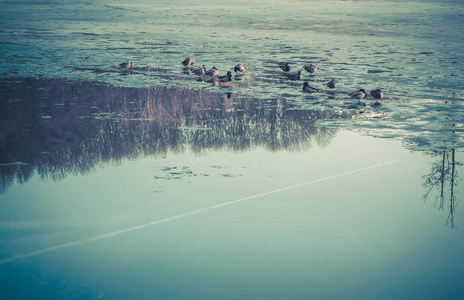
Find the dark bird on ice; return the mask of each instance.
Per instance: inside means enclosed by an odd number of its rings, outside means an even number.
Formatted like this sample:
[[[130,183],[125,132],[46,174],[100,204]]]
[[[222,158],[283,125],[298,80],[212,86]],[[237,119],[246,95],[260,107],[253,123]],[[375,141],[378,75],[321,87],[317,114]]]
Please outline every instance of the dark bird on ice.
[[[210,69],[205,72],[204,74],[208,76],[216,76],[218,74],[218,70],[214,65],[213,68]]]
[[[290,71],[291,68],[290,67],[288,64],[289,63],[284,63],[286,64],[279,64],[279,67],[285,72],[286,72]]]
[[[231,81],[233,80],[233,76],[230,70],[229,72],[228,70],[227,75],[218,77],[218,80],[221,82],[226,82]]]
[[[312,74],[316,72],[317,70],[317,66],[316,66],[312,64],[308,64],[304,66],[304,69],[308,72]]]
[[[189,66],[194,64],[195,62],[195,60],[191,58],[186,58],[183,62],[182,60],[182,65],[186,67],[190,67]]]
[[[332,89],[336,88],[337,86],[337,81],[334,79],[333,79],[326,84],[327,86],[328,87]]]
[[[302,78],[302,72],[301,70],[296,73],[292,74],[286,74],[287,78],[291,80],[301,80]]]
[[[308,82],[304,82],[302,90],[305,92],[310,93],[320,92],[320,89],[314,86],[308,84]]]
[[[371,96],[373,96],[375,98],[380,100],[383,99],[384,95],[382,91],[380,90],[382,89],[374,89],[376,90],[371,90],[370,92]]]
[[[243,73],[244,71],[245,73],[245,68],[243,64],[237,64],[234,68],[234,72],[238,73],[237,72]]]
[[[364,89],[360,89],[360,90],[350,93],[349,96],[352,98],[359,99],[357,100],[364,99],[366,96],[366,91]]]
[[[206,69],[204,65],[201,66],[203,67],[191,70],[192,73],[197,75],[201,75],[206,73]]]
[[[132,61],[128,60],[126,61],[128,62],[124,62],[118,65],[120,66],[120,67],[126,70],[127,70],[134,67],[134,63]]]

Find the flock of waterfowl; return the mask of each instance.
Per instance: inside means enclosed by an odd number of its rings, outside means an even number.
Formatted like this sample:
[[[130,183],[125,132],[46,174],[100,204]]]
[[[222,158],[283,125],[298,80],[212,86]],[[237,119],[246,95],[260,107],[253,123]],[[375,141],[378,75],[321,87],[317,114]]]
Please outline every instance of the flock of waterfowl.
[[[219,72],[215,66],[208,70],[207,70],[203,64],[201,68],[194,68],[190,67],[195,63],[195,60],[191,58],[186,58],[181,64],[186,68],[189,74],[194,75],[199,75],[199,80],[205,82],[211,83],[215,86],[219,85],[222,81],[224,83],[233,81],[234,76],[230,70],[225,76],[218,76]],[[234,72],[236,73],[236,77],[242,75],[246,70],[243,64],[238,64],[234,68]]]
[[[191,66],[195,64],[195,60],[191,58],[187,58],[180,63],[186,68],[189,75],[198,75],[200,81],[211,83],[214,86],[233,81],[234,77],[231,71],[228,71],[226,75],[218,77],[219,71],[215,66],[208,70],[207,70],[203,64],[201,68],[194,68]],[[280,63],[278,65],[288,79],[295,81],[302,80],[303,75],[301,70],[295,73],[288,73],[291,69],[288,63]],[[303,83],[302,92],[311,93],[309,94],[321,92],[321,89],[306,82]],[[358,89],[360,90],[347,94],[352,98],[360,100],[367,97],[367,92],[363,89]],[[235,77],[242,76],[246,71],[244,64],[238,64],[234,66]],[[384,95],[383,91],[380,89],[375,89],[370,91],[370,95],[377,100],[383,99]],[[311,63],[304,66],[302,68],[311,74],[314,74],[317,70],[317,66]],[[134,67],[134,63],[129,60],[126,62],[122,62],[119,66],[126,71]],[[335,89],[337,86],[337,82],[335,78],[326,83],[326,86],[331,89]]]

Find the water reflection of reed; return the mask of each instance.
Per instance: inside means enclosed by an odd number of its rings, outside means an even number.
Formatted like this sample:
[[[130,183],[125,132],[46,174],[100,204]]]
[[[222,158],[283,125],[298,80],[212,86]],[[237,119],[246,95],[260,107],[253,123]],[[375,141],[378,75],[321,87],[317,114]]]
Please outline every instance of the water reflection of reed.
[[[449,212],[446,224],[453,228],[455,228],[454,221],[456,198],[454,191],[454,189],[459,179],[459,177],[455,166],[462,166],[463,164],[455,160],[455,148],[450,150],[440,151],[436,153],[440,158],[438,162],[434,163],[432,168],[431,173],[423,176],[424,184],[428,189],[423,199],[426,200],[434,189],[438,189],[440,191],[438,196],[436,198],[439,204],[439,209],[444,209],[447,191],[446,188],[449,187]]]
[[[25,182],[36,172],[44,178],[61,179],[69,174],[86,174],[102,163],[117,163],[124,159],[148,155],[163,155],[169,152],[182,152],[188,150],[199,154],[209,149],[243,151],[257,147],[264,147],[272,151],[283,150],[296,151],[309,148],[314,144],[321,146],[328,145],[337,130],[314,126],[315,120],[332,117],[331,112],[320,110],[296,110],[284,99],[264,101],[243,97],[234,98],[231,94],[219,94],[204,90],[183,90],[166,87],[140,88],[125,88],[92,82],[68,82],[64,80],[25,78],[0,81],[2,100],[0,104],[0,177],[0,191],[4,193],[14,181]]]

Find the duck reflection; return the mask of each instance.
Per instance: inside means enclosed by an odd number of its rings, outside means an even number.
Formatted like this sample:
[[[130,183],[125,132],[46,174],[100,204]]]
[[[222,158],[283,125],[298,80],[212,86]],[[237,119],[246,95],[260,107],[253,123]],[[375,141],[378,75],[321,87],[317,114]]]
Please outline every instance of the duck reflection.
[[[424,186],[428,188],[423,200],[426,200],[432,191],[438,189],[439,193],[436,199],[439,203],[439,209],[445,209],[446,197],[449,197],[449,213],[446,225],[450,225],[451,228],[455,228],[454,220],[456,197],[454,191],[455,186],[459,180],[459,177],[457,173],[456,166],[462,166],[463,164],[455,160],[455,148],[450,150],[447,150],[436,152],[437,156],[440,157],[439,161],[433,164],[431,173],[423,176],[424,181]],[[444,190],[449,187],[449,191]]]
[[[124,159],[148,155],[164,155],[168,152],[182,152],[187,150],[201,153],[209,149],[241,151],[258,147],[264,147],[271,151],[283,150],[296,151],[308,148],[315,144],[322,146],[329,144],[338,130],[315,126],[318,119],[341,117],[326,110],[297,110],[286,99],[258,100],[231,93],[222,94],[204,90],[183,90],[167,87],[139,88],[123,88],[100,83],[81,81],[70,82],[58,79],[15,78],[0,81],[0,90],[4,101],[0,101],[0,193],[6,191],[15,181],[23,183],[36,173],[42,177],[59,180],[70,174],[85,174],[106,163],[117,163]]]

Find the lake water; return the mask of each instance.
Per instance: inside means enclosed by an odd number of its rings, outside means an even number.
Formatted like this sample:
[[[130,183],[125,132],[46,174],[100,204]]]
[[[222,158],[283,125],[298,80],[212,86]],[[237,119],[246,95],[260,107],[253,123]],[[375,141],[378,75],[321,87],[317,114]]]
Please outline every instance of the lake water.
[[[0,1],[0,292],[0,299],[463,299],[464,220],[462,175],[464,155],[464,51],[464,4],[460,1],[235,1],[231,2],[98,0],[94,1]],[[195,59],[194,67],[217,67],[221,76],[241,62],[248,70],[232,82],[216,87],[201,81],[180,65],[187,56]],[[292,74],[311,62],[319,69],[312,75],[303,70],[303,80],[291,81],[277,65],[288,61]],[[382,88],[386,97],[379,103],[370,96],[358,102],[347,94],[359,89]],[[305,81],[323,90],[317,94],[301,93]],[[127,72],[117,66],[130,58],[136,66]],[[335,77],[339,86],[331,91],[325,84]]]

